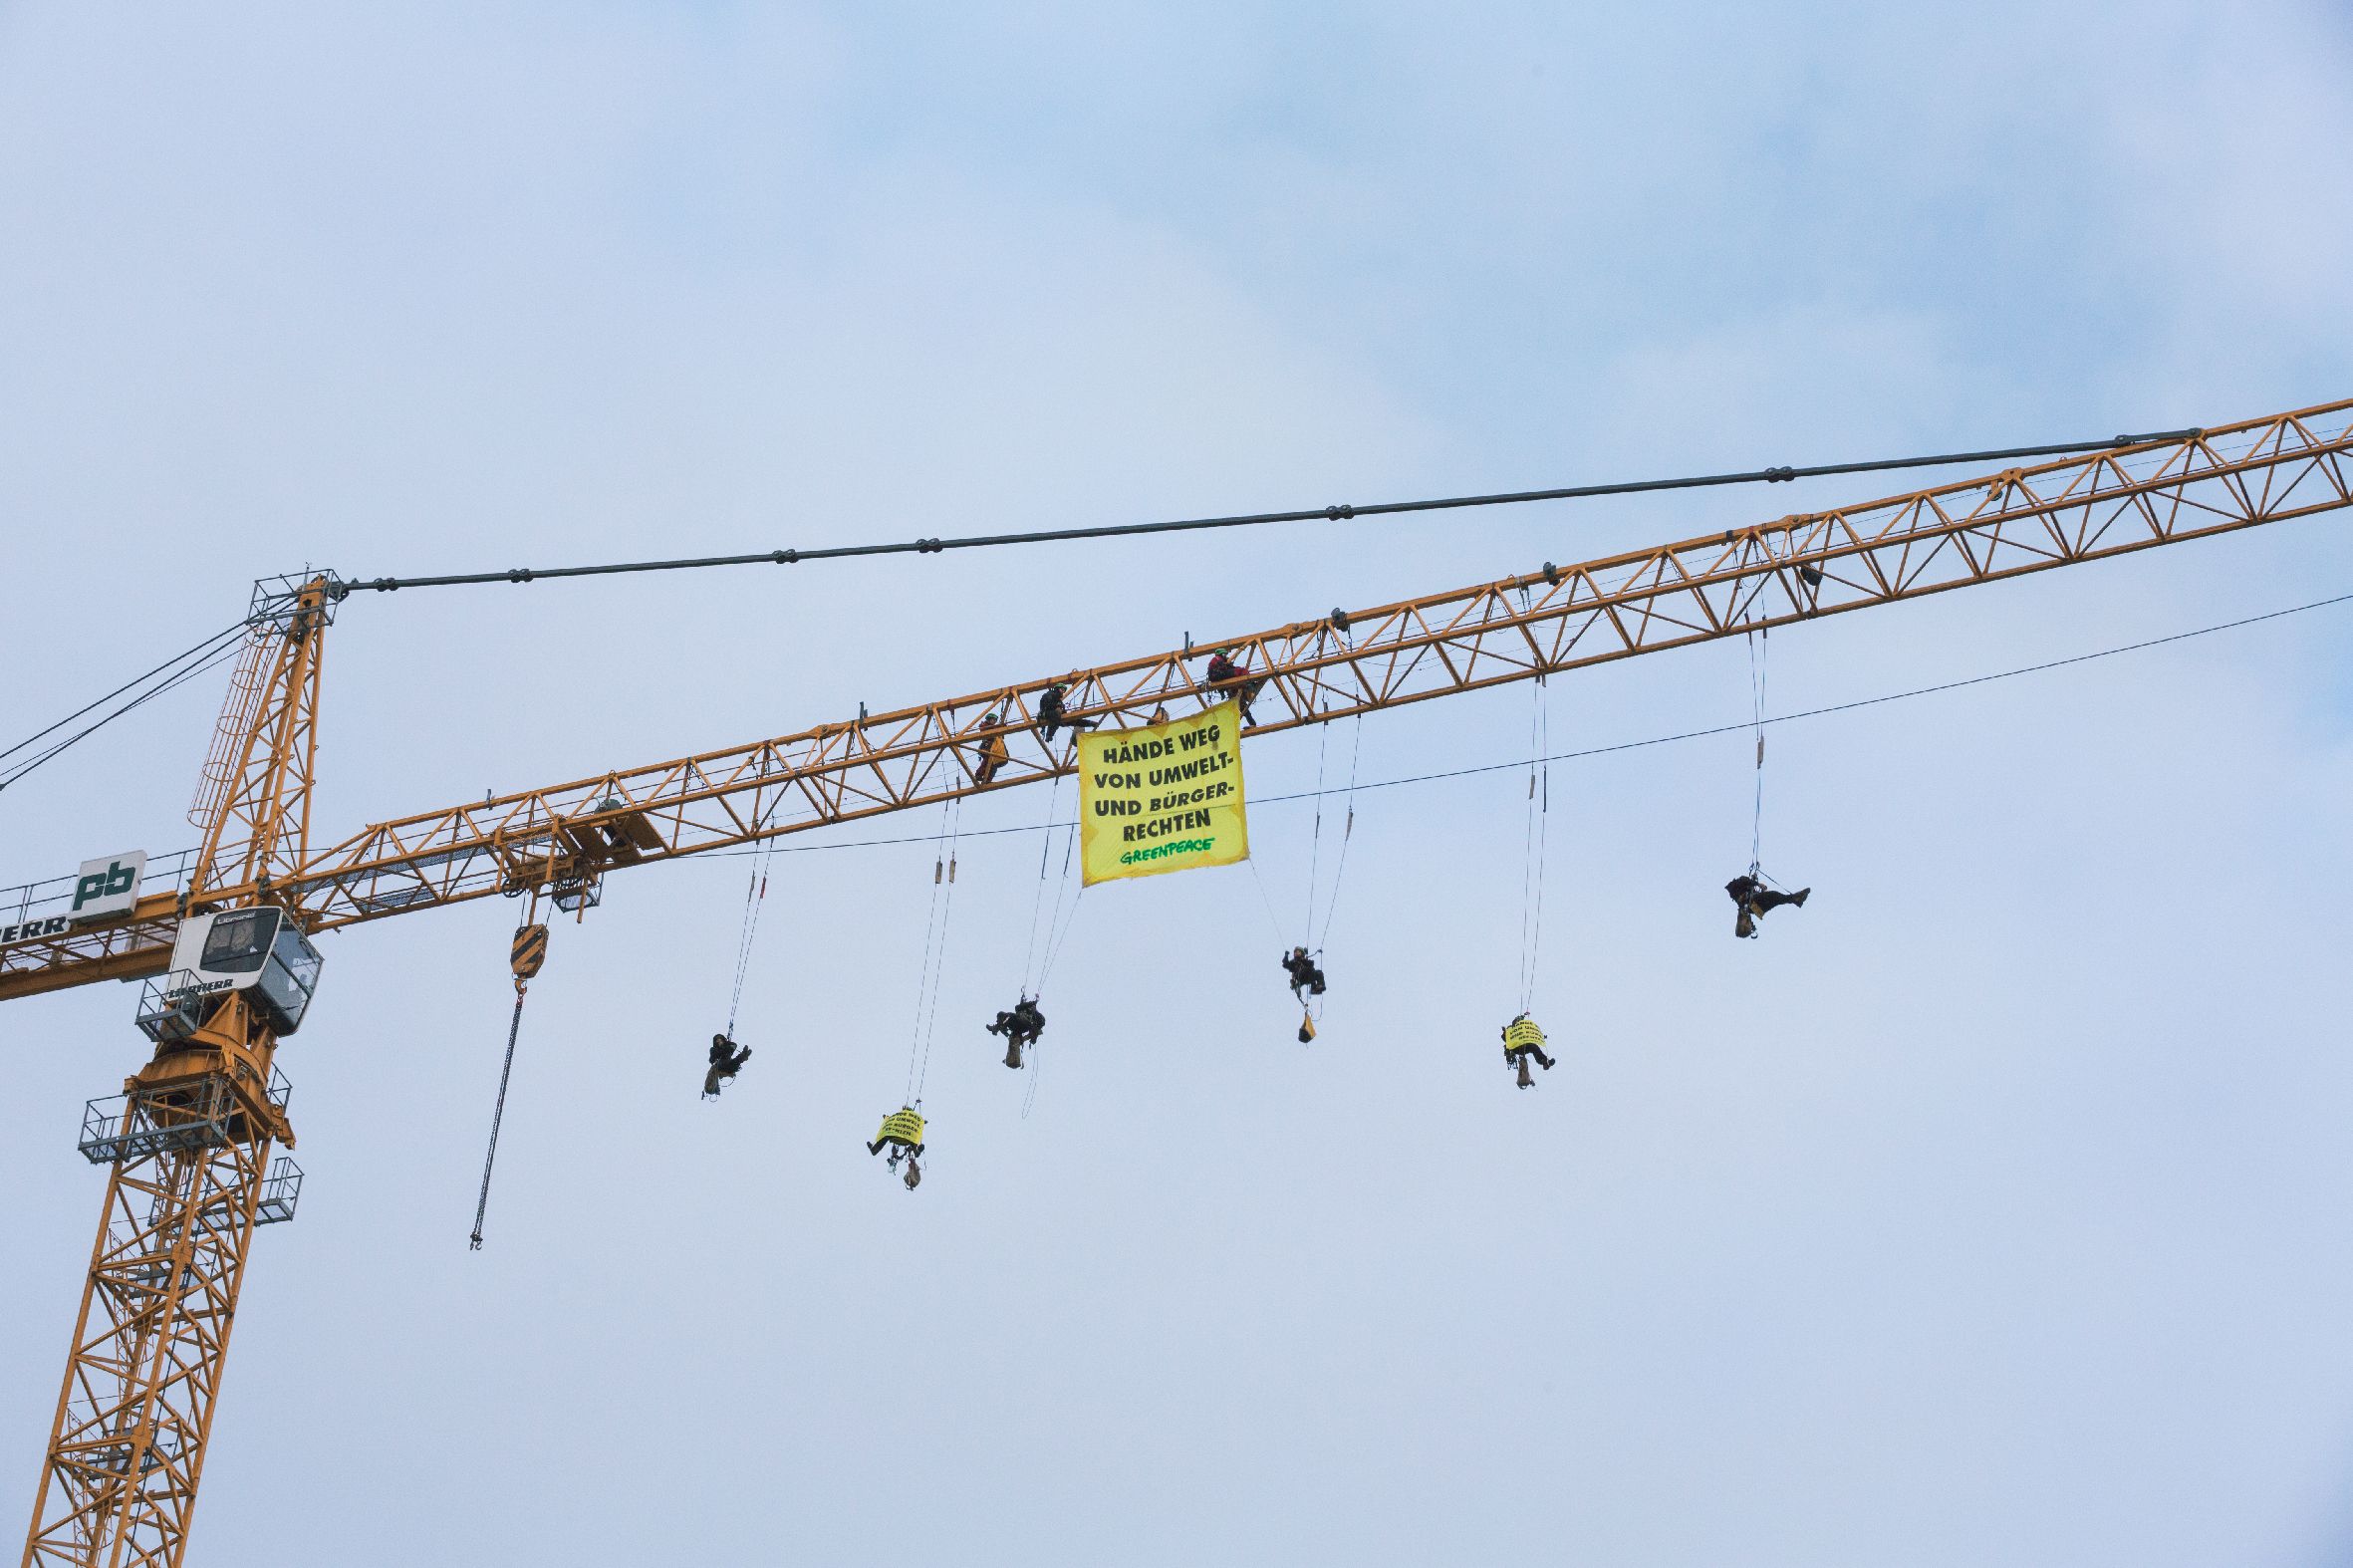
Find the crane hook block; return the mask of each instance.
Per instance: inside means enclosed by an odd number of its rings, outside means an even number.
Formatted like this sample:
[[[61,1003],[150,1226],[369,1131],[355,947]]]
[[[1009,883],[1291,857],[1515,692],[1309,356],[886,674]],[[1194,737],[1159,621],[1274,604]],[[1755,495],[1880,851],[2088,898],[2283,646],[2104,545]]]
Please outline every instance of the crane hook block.
[[[519,927],[514,934],[510,952],[510,966],[519,987],[540,973],[546,955],[549,936],[548,927],[543,923],[531,923]]]

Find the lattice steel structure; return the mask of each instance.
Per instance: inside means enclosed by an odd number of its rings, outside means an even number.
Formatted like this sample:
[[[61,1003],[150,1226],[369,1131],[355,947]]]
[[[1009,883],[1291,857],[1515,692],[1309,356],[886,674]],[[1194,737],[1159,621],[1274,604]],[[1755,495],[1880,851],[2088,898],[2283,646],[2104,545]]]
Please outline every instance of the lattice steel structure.
[[[1073,770],[1073,745],[1038,726],[1037,699],[1049,682],[1066,685],[1066,712],[1117,729],[1225,697],[1192,648],[997,688],[654,765],[377,824],[315,854],[307,848],[323,630],[345,587],[325,575],[265,587],[197,800],[204,845],[176,891],[146,896],[129,915],[72,926],[26,897],[0,938],[0,998],[164,970],[179,920],[193,911],[276,903],[310,932],[504,893],[548,894],[562,909],[593,905],[610,871],[1043,780]],[[2353,399],[1581,563],[1202,645],[1233,649],[1253,684],[1258,734],[2353,506]],[[25,1563],[176,1563],[183,1546],[247,1244],[256,1223],[292,1210],[293,1171],[271,1185],[272,1148],[291,1143],[263,1022],[234,1001],[185,1041],[169,1044],[86,1130],[85,1151],[116,1163]],[[980,784],[979,763],[1001,743],[1004,758]]]
[[[220,999],[191,1031],[171,1033],[119,1096],[91,1103],[80,1147],[88,1159],[111,1166],[104,1214],[88,1273],[23,1563],[33,1565],[178,1565],[184,1552],[251,1235],[256,1225],[292,1217],[301,1174],[274,1150],[294,1143],[270,1024],[235,991]],[[304,849],[315,752],[322,642],[332,603],[324,577],[258,593],[248,639],[197,797],[204,842],[171,913],[172,924],[196,897],[228,908],[269,898],[275,878],[298,865]]]
[[[284,1084],[268,1070],[269,1040],[237,1001],[187,1048],[159,1057],[114,1102],[97,1104],[85,1126],[84,1153],[112,1164],[100,1233],[93,1254],[24,1561],[29,1565],[166,1565],[180,1562],[201,1472],[251,1233],[255,1225],[291,1217],[300,1175],[272,1149],[293,1140],[284,1115]]]

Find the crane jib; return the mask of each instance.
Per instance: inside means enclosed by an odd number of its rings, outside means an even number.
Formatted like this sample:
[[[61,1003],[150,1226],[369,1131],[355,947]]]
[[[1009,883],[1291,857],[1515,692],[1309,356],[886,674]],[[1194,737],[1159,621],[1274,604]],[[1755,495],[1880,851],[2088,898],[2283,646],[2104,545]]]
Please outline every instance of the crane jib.
[[[548,890],[563,904],[592,897],[605,872],[946,802],[964,795],[1070,776],[1070,744],[1049,742],[1042,692],[1059,686],[1058,710],[1126,740],[1173,715],[1195,714],[1225,694],[1194,652],[1222,646],[1250,675],[1257,735],[2352,506],[2353,399],[1976,477],[1845,508],[1812,512],[1366,610],[1344,610],[1255,634],[841,722],[737,747],[373,825],[333,846],[278,857],[268,884],[230,873],[201,890],[207,903],[279,902],[311,932],[489,896]],[[168,901],[145,901],[134,914],[58,931],[41,922],[0,948],[0,998],[159,970],[176,920]]]

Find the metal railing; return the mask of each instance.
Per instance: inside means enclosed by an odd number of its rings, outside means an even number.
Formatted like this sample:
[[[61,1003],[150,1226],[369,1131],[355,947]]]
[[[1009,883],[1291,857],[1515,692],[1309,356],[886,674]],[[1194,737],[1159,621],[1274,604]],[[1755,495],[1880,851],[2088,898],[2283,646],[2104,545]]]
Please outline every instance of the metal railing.
[[[214,1148],[225,1144],[240,1132],[234,1125],[244,1109],[228,1076],[217,1073],[156,1088],[143,1088],[87,1102],[78,1149],[91,1164],[112,1164],[166,1153]],[[282,1114],[291,1096],[291,1082],[273,1065],[267,1098]],[[293,1197],[299,1193],[300,1172],[282,1160],[293,1177],[285,1194],[287,1217],[291,1215]],[[272,1177],[281,1175],[273,1165]]]
[[[78,877],[66,874],[0,890],[0,925],[19,924],[70,913]],[[140,896],[166,892],[175,894],[185,887],[200,850],[195,846],[178,851],[149,857],[140,881]]]

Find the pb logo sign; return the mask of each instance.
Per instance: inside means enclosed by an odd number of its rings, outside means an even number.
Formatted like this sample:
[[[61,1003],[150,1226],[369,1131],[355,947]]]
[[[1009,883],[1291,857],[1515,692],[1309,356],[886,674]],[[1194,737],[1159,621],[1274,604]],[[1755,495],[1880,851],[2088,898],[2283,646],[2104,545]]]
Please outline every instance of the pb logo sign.
[[[77,880],[69,917],[79,921],[131,912],[136,902],[146,857],[143,852],[131,852],[83,863]]]

